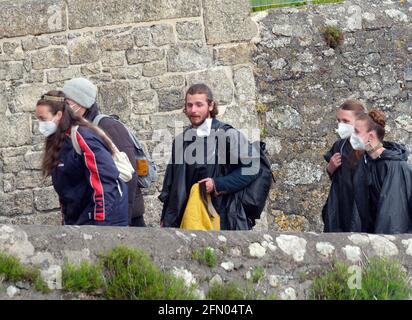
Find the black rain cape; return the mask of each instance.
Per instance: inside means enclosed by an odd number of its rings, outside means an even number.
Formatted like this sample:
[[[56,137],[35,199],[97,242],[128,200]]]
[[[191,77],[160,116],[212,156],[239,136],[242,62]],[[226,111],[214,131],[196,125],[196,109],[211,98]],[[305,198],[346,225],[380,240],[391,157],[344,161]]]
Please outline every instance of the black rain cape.
[[[407,162],[408,152],[404,146],[398,143],[385,141],[383,145],[385,149],[381,156],[374,160],[365,154],[366,167],[368,171],[368,182],[370,194],[371,217],[368,229],[374,233],[387,234],[408,233],[412,233],[412,168]]]
[[[362,221],[368,221],[370,213],[369,213],[368,190],[366,168],[362,165],[363,157],[361,156],[357,159],[355,156],[355,152],[350,144],[349,139],[340,139],[334,143],[332,148],[323,156],[328,163],[335,153],[339,152],[342,157],[342,164],[334,173],[331,177],[331,185],[328,197],[322,211],[322,216],[324,224],[324,232],[364,232],[368,231],[363,227]]]
[[[182,219],[189,195],[191,186],[196,182],[203,178],[210,177],[214,178],[216,188],[219,192],[218,181],[223,186],[222,190],[228,191],[224,195],[212,198],[213,204],[220,216],[221,219],[226,221],[220,225],[222,229],[234,230],[249,230],[251,225],[241,204],[241,192],[239,192],[255,179],[257,175],[242,175],[241,170],[245,165],[241,163],[248,163],[247,158],[238,153],[242,144],[248,144],[247,140],[243,141],[244,137],[238,130],[232,131],[230,147],[239,146],[236,153],[225,150],[227,152],[219,152],[212,137],[212,143],[205,146],[205,160],[210,161],[209,157],[222,156],[226,158],[226,164],[222,163],[219,158],[216,163],[209,162],[205,165],[199,164],[193,164],[189,165],[177,160],[180,155],[186,153],[193,144],[193,142],[185,140],[181,146],[175,141],[181,139],[180,134],[173,142],[171,160],[167,166],[162,190],[159,199],[163,204],[161,220],[164,227],[179,227]],[[228,125],[213,118],[212,129],[216,130],[216,137],[227,132],[225,129]],[[233,155],[240,161],[238,165],[227,164],[230,161],[226,157]],[[190,129],[189,126],[183,133]],[[209,148],[215,148],[210,151]]]

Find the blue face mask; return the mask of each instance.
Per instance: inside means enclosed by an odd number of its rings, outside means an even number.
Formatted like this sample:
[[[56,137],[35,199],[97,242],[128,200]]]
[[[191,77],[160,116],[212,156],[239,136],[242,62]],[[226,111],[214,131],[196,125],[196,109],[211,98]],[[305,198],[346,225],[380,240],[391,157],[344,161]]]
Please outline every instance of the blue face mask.
[[[57,126],[55,122],[54,121],[53,122],[54,118],[50,121],[39,121],[39,129],[40,133],[47,137],[53,134],[57,131]]]

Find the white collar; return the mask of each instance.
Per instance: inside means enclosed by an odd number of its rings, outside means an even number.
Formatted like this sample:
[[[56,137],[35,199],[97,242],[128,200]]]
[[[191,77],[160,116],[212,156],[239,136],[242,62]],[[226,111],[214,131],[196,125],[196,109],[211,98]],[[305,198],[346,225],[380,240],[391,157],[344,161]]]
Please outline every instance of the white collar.
[[[196,134],[197,132],[197,136],[201,137],[205,137],[210,135],[212,123],[213,118],[207,118],[197,129]]]

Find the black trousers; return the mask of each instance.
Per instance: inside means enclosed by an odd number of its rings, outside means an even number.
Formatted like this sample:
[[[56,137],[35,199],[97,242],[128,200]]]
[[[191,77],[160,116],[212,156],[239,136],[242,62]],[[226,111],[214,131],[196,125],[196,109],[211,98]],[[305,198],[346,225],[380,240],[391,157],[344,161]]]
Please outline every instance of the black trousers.
[[[139,216],[131,219],[131,222],[129,226],[134,227],[146,227],[145,221],[144,220],[144,216],[142,215],[143,216]]]

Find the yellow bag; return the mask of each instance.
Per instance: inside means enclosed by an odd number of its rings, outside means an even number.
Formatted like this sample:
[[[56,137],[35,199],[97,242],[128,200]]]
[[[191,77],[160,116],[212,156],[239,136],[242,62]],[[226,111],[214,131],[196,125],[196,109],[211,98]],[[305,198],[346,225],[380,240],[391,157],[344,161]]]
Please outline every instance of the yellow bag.
[[[184,229],[195,230],[213,230],[220,231],[220,217],[213,206],[210,194],[206,194],[204,184],[200,185],[197,183],[192,186],[187,204],[185,209],[180,228]]]

